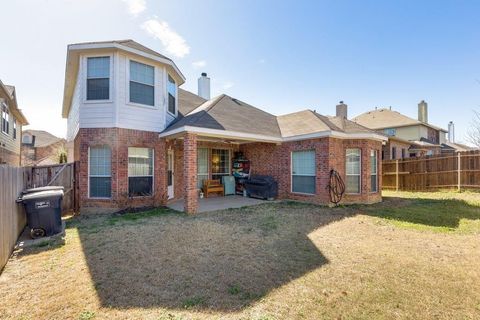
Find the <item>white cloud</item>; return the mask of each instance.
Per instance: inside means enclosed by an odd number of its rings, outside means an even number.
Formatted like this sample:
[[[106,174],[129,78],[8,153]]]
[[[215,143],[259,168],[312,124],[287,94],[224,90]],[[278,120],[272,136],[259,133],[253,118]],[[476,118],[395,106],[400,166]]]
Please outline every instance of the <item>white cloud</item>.
[[[197,69],[205,67],[207,63],[206,62],[205,60],[198,60],[200,61],[196,61],[192,62],[192,65],[194,69]]]
[[[170,28],[167,22],[156,19],[151,19],[146,21],[142,24],[142,28],[148,33],[154,37],[160,40],[168,53],[172,54],[177,57],[183,57],[190,53],[190,48],[184,39],[180,35]]]
[[[227,90],[233,87],[234,85],[234,83],[229,81],[227,82],[225,82],[222,86],[223,89],[226,90]]]
[[[130,14],[135,17],[139,15],[141,13],[146,10],[146,1],[144,0],[121,0],[125,3],[126,3],[129,14]]]

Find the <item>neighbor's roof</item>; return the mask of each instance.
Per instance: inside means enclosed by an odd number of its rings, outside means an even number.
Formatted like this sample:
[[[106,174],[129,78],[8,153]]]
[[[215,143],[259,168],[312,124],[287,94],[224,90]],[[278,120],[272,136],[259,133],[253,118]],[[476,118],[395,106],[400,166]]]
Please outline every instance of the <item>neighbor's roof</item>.
[[[28,125],[28,121],[22,111],[18,107],[18,105],[16,97],[16,92],[15,87],[10,85],[5,85],[0,79],[0,91],[3,91],[3,96],[7,98],[9,100],[8,103],[9,108],[13,115],[14,115],[15,119],[19,121],[21,125]],[[0,97],[2,96],[0,92]]]
[[[224,94],[206,101],[192,93],[182,90],[179,94],[179,108],[182,115],[173,122],[167,129],[162,132],[160,136],[167,136],[186,131],[196,131],[220,136],[224,133],[229,136],[233,136],[256,139],[275,142],[279,142],[283,139],[306,139],[305,135],[318,134],[326,135],[335,134],[346,138],[350,134],[368,134],[366,136],[386,141],[387,137],[345,118],[324,116],[310,110],[305,110],[278,117],[253,106]],[[196,108],[192,107],[202,101]]]
[[[128,38],[127,40],[117,40],[94,42],[77,43],[68,45],[67,50],[67,54],[65,76],[64,93],[62,111],[62,116],[67,119],[71,104],[79,67],[79,55],[83,52],[88,52],[92,50],[119,50],[161,63],[167,66],[167,69],[172,76],[179,85],[183,84],[185,81],[185,77],[173,61],[169,58]]]
[[[23,134],[29,134],[35,137],[34,142],[34,147],[43,147],[48,146],[59,141],[65,140],[64,139],[57,137],[50,133],[46,131],[40,130],[32,130],[28,129],[30,130],[25,130],[24,129]]]
[[[290,137],[326,131],[333,131],[345,133],[374,133],[373,131],[345,118],[324,116],[311,110],[305,110],[276,117],[281,131],[282,137]]]
[[[476,150],[476,149],[463,144],[458,143],[446,142],[442,144],[441,145],[442,149],[445,149],[459,151],[469,151]]]
[[[378,109],[366,112],[352,119],[354,121],[368,128],[373,129],[377,129],[392,128],[410,126],[418,125],[422,125],[446,132],[446,130],[418,120],[411,118],[393,110],[385,108],[380,108],[382,109]]]
[[[198,127],[203,128],[256,134],[274,137],[280,137],[280,131],[275,116],[227,95],[223,94],[201,104],[187,115],[177,120],[168,127],[164,132],[168,132],[185,126]],[[184,108],[180,103],[179,109]]]

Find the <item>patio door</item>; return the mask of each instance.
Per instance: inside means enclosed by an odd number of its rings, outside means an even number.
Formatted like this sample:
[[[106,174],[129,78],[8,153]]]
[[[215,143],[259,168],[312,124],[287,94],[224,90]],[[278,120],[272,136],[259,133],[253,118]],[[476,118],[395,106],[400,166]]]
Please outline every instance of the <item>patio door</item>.
[[[167,154],[167,189],[168,199],[172,199],[174,196],[174,155],[173,150],[169,150]]]

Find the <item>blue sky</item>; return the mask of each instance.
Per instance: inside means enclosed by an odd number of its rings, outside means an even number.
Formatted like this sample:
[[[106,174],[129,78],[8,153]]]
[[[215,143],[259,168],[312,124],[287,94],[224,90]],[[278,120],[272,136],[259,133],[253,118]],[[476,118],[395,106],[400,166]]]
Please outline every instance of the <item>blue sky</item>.
[[[446,128],[449,120],[456,122],[457,141],[463,139],[472,118],[472,109],[480,110],[480,1],[281,1],[217,1],[81,0],[59,0],[11,1],[1,0],[2,15],[0,27],[3,31],[0,53],[0,78],[4,83],[16,85],[20,105],[34,128],[48,130],[60,136],[65,136],[66,122],[60,117],[64,80],[66,45],[76,42],[131,38],[174,59],[187,78],[183,88],[195,92],[200,72],[207,72],[212,79],[212,95],[226,93],[275,114],[282,114],[309,108],[324,114],[333,114],[339,99],[349,104],[349,115],[354,116],[377,107],[389,107],[415,118],[417,114],[417,103],[424,98],[429,104],[429,121]]]

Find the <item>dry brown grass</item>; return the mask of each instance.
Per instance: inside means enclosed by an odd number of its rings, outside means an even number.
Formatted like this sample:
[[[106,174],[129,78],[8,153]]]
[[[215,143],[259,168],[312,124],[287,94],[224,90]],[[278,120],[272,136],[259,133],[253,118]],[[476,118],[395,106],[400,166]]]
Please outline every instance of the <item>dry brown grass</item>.
[[[437,319],[474,319],[480,317],[480,240],[477,233],[442,233],[397,225],[381,217],[381,211],[400,204],[397,198],[378,206],[329,209],[315,206],[281,203],[203,214],[193,217],[175,213],[153,212],[142,215],[121,217],[103,216],[75,218],[69,222],[64,245],[54,243],[17,252],[7,265],[0,279],[0,319],[274,319],[320,319],[324,318],[357,319],[390,319],[394,318]],[[414,211],[417,204],[411,199],[401,202],[405,209]]]

